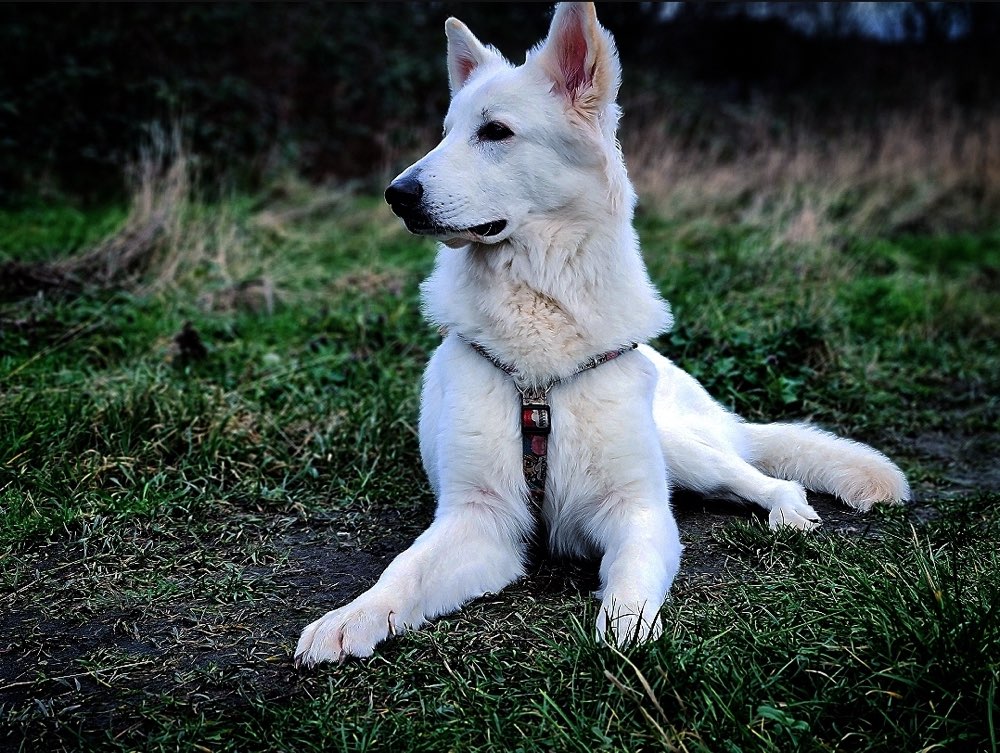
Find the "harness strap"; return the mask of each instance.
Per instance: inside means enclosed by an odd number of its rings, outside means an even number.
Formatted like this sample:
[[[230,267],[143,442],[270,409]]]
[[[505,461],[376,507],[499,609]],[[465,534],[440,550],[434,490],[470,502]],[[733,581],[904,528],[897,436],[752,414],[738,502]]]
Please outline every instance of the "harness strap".
[[[537,528],[541,528],[542,521],[541,512],[544,500],[547,470],[547,458],[548,438],[551,428],[552,414],[547,395],[551,388],[583,372],[613,360],[637,347],[635,342],[621,348],[596,355],[579,365],[575,371],[565,377],[554,379],[540,386],[522,388],[516,384],[517,370],[515,366],[501,361],[480,344],[460,336],[474,350],[514,380],[521,397],[522,464],[524,476],[528,486],[529,500],[534,510]]]
[[[547,467],[547,454],[548,438],[551,428],[551,410],[548,401],[548,386],[543,390],[530,390],[521,391],[522,462],[524,475],[528,486],[529,499],[535,509],[536,517],[540,516],[544,498]]]

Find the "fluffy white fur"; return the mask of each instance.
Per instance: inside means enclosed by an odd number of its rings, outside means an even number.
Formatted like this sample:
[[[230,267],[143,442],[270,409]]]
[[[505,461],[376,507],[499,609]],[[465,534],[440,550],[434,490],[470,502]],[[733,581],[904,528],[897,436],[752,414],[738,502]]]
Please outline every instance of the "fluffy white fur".
[[[525,539],[533,524],[521,462],[518,386],[458,337],[475,340],[516,369],[520,387],[565,377],[590,356],[654,337],[672,324],[669,308],[649,280],[632,223],[635,199],[615,137],[620,69],[612,37],[598,25],[592,4],[559,4],[546,40],[516,68],[454,18],[447,22],[449,78],[453,96],[441,144],[395,179],[393,186],[420,183],[420,206],[399,211],[409,227],[443,241],[434,272],[422,287],[425,314],[448,333],[426,368],[421,408],[420,445],[426,471],[439,503],[431,527],[391,563],[372,589],[304,628],[295,660],[307,664],[371,654],[378,642],[507,585],[524,574]],[[544,513],[551,549],[560,554],[601,556],[599,638],[613,632],[619,640],[655,638],[661,629],[657,615],[679,567],[682,548],[669,504],[669,484],[755,503],[769,511],[770,525],[812,529],[820,520],[806,500],[804,486],[834,494],[858,509],[909,498],[909,489],[901,471],[878,451],[808,426],[791,424],[749,425],[716,403],[693,378],[645,345],[638,350],[560,383],[550,392],[553,420]],[[500,141],[481,138],[484,123],[502,123],[513,135]],[[504,230],[483,236],[484,224],[504,220]]]

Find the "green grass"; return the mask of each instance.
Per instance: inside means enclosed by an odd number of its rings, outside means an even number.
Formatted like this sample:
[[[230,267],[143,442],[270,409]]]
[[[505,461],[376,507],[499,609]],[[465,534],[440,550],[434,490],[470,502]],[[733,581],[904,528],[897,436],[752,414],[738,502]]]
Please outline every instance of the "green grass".
[[[12,258],[24,261],[41,261],[62,257],[71,252],[86,248],[117,228],[125,215],[124,209],[116,206],[93,209],[79,209],[62,205],[52,206],[40,205],[16,210],[0,210],[0,258]]]
[[[434,505],[420,467],[416,433],[420,372],[439,336],[420,318],[417,286],[432,265],[433,246],[405,235],[375,197],[346,197],[301,189],[265,202],[243,198],[185,207],[175,272],[154,286],[41,295],[0,305],[0,745],[16,750],[691,750],[996,750],[999,634],[1000,482],[994,459],[1000,432],[1000,308],[996,292],[1000,234],[864,237],[845,227],[839,241],[792,244],[761,225],[641,215],[638,226],[651,273],[673,305],[678,325],[655,344],[704,382],[715,396],[751,419],[805,418],[874,444],[899,460],[921,498],[917,507],[857,518],[818,498],[827,526],[819,535],[772,534],[756,519],[679,507],[686,557],[658,643],[622,653],[593,645],[593,564],[547,564],[539,575],[382,647],[374,658],[296,674],[291,651],[302,625],[360,592],[430,519]],[[51,260],[92,246],[126,215],[120,207],[91,212],[53,205],[0,214],[0,259]],[[188,322],[203,348],[174,342]]]

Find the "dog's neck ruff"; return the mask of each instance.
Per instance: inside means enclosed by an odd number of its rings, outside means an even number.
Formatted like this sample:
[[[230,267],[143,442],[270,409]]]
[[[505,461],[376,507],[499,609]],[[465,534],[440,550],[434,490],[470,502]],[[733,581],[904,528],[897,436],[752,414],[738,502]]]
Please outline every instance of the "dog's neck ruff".
[[[554,386],[583,372],[595,368],[637,348],[637,343],[633,342],[618,349],[595,355],[583,362],[571,373],[563,377],[552,379],[542,385],[522,387],[517,382],[516,376],[518,372],[515,366],[502,361],[480,344],[459,335],[471,348],[513,379],[521,397],[521,418],[523,470],[529,493],[529,499],[536,512],[536,526],[541,527],[541,511],[544,499],[546,481],[548,436],[551,429],[551,408],[548,402],[548,393]]]

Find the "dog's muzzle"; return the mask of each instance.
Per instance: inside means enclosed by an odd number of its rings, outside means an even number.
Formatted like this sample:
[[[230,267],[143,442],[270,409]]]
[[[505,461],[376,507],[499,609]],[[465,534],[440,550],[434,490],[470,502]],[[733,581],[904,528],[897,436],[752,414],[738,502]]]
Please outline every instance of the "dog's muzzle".
[[[507,227],[507,221],[503,219],[494,220],[469,227],[460,227],[444,226],[436,223],[429,217],[423,204],[424,189],[419,179],[413,176],[397,178],[386,188],[384,196],[394,214],[401,218],[409,231],[421,235],[442,236],[468,234],[475,238],[485,239],[498,235]]]

